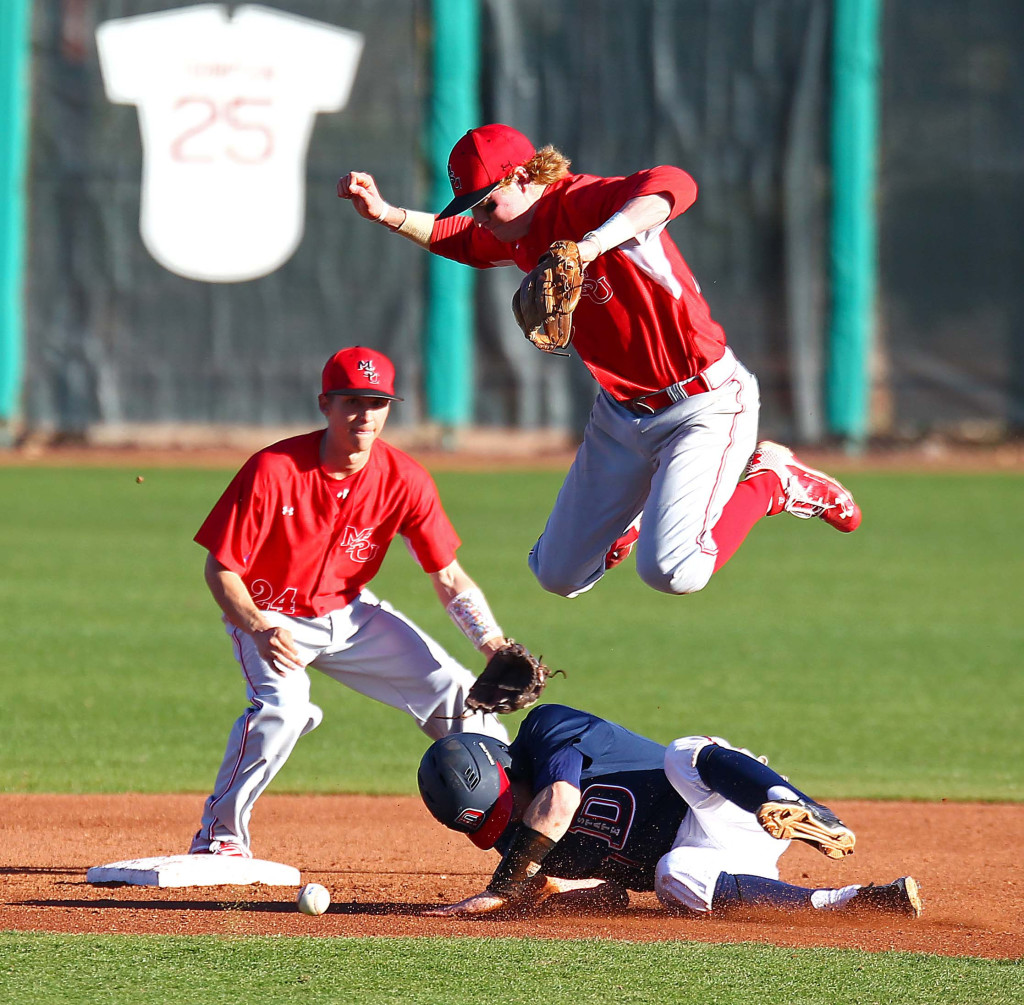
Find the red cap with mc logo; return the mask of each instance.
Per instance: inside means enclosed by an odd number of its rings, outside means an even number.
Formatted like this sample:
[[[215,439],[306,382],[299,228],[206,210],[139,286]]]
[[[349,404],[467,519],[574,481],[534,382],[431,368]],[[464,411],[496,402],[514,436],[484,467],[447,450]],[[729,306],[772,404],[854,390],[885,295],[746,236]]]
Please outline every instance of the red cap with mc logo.
[[[464,212],[478,203],[516,168],[528,162],[537,151],[526,136],[509,126],[501,124],[489,124],[470,130],[453,146],[448,163],[448,174],[455,198],[438,214],[439,218],[447,218]]]
[[[390,359],[381,352],[361,346],[342,348],[327,361],[322,374],[322,393],[384,398],[399,401],[404,400],[394,393],[395,368]]]

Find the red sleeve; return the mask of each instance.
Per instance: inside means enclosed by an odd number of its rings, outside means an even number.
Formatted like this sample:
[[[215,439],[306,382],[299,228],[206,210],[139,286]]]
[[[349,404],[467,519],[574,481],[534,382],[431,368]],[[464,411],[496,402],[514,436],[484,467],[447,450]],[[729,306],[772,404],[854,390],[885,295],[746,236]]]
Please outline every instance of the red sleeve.
[[[660,166],[638,172],[627,177],[601,178],[594,176],[577,176],[577,180],[560,194],[563,204],[562,209],[574,228],[582,232],[598,226],[619,210],[631,199],[645,195],[664,194],[672,204],[670,219],[682,214],[696,201],[697,187],[691,176],[681,169],[670,166]]]
[[[425,572],[429,574],[437,572],[445,568],[455,560],[457,549],[461,543],[444,510],[435,484],[425,469],[420,468],[416,476],[409,479],[409,509],[399,531],[408,544],[413,554]]]
[[[471,219],[463,216],[457,216],[444,219],[436,219],[431,236],[429,250],[433,253],[476,268],[489,268],[499,264],[510,264],[513,260],[513,248],[498,240],[491,234],[474,225]]]
[[[681,214],[694,203],[697,191],[694,181],[686,172],[672,166],[661,166],[638,172],[627,177],[602,177],[591,175],[573,175],[551,184],[538,202],[529,233],[514,246],[516,264],[524,271],[529,271],[553,240],[564,239],[581,240],[585,233],[602,225],[631,199],[644,195],[664,194],[672,204],[669,219]]]
[[[263,502],[257,490],[258,456],[253,456],[239,471],[222,495],[196,534],[194,540],[209,551],[223,566],[240,575],[244,575],[250,557],[261,543]]]
[[[670,219],[679,216],[695,203],[697,196],[697,187],[695,181],[687,172],[672,166],[660,166],[635,173],[625,180],[635,183],[628,199],[644,195],[655,194],[665,194],[673,204]]]

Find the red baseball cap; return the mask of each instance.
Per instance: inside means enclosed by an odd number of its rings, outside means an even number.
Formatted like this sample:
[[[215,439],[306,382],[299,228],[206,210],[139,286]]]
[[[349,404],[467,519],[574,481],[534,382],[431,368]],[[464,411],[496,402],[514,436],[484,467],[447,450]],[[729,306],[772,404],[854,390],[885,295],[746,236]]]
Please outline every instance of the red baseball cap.
[[[448,159],[448,174],[455,197],[437,217],[445,218],[460,214],[470,209],[484,198],[517,167],[523,165],[533,157],[537,150],[526,136],[509,126],[501,124],[489,124],[468,131],[454,146]]]
[[[361,346],[345,347],[335,353],[325,364],[322,375],[322,393],[374,397],[402,401],[401,397],[394,394],[395,369],[390,359],[381,352]]]

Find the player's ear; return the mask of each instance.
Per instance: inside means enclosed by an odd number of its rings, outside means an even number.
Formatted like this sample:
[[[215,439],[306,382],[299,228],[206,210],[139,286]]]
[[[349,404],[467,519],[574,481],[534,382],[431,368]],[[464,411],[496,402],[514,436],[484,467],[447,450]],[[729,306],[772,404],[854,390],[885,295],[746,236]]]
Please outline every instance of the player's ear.
[[[324,416],[327,417],[330,409],[330,400],[328,395],[324,394],[320,394],[318,397],[318,401],[319,409]]]

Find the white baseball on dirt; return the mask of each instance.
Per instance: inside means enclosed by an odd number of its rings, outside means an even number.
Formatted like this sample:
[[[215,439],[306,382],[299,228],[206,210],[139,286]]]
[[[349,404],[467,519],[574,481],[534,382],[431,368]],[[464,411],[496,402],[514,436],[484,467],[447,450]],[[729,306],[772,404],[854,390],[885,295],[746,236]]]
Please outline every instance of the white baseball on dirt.
[[[322,885],[314,883],[308,883],[300,889],[297,898],[298,910],[304,914],[318,916],[326,912],[331,902],[330,892]]]

